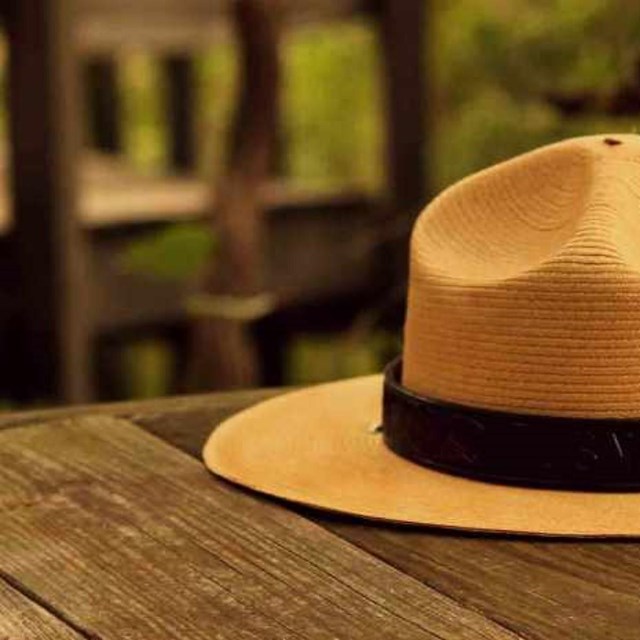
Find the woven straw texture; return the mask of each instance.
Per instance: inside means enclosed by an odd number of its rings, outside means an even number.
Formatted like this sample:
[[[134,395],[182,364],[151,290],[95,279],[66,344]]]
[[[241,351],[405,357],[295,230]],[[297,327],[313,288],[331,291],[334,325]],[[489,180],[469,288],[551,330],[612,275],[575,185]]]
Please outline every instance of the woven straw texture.
[[[464,179],[441,194],[422,213],[414,228],[411,247],[410,280],[404,351],[404,385],[422,394],[462,404],[514,412],[583,417],[640,417],[640,135],[617,135],[576,138],[533,151]]]
[[[546,147],[469,177],[441,194],[419,217],[412,238],[409,293],[404,352],[404,385],[422,394],[467,405],[517,412],[580,417],[640,417],[640,137],[612,135],[576,139]],[[535,489],[481,482],[436,471],[407,461],[387,448],[377,427],[381,423],[382,377],[374,376],[317,386],[277,397],[230,418],[211,434],[204,451],[205,464],[216,474],[260,492],[328,510],[399,523],[425,524],[480,531],[568,536],[640,536],[640,492],[616,493]]]

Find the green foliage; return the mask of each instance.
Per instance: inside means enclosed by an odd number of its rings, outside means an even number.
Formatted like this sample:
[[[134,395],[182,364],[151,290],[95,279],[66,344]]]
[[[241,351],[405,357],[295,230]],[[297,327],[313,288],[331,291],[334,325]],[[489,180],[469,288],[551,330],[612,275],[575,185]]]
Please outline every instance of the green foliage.
[[[322,25],[294,31],[287,36],[283,50],[284,71],[283,102],[284,137],[286,160],[285,173],[295,181],[317,187],[325,187],[341,183],[373,189],[380,185],[382,176],[382,123],[381,102],[375,34],[363,21],[339,24]]]
[[[604,95],[633,76],[640,49],[640,4],[634,0],[433,0],[433,18],[429,23],[433,93],[428,103],[436,112],[435,154],[432,162],[435,186],[439,189],[462,176],[509,156],[569,135],[608,130],[631,130],[636,123],[592,116],[567,121],[545,102],[545,95],[551,92],[569,93],[592,92]],[[376,190],[382,184],[382,107],[378,52],[372,23],[363,20],[337,24],[310,26],[286,34],[283,49],[283,133],[285,174],[298,183],[322,188],[346,183]],[[122,56],[127,149],[138,165],[151,170],[164,167],[166,139],[162,123],[163,87],[157,59],[138,53]],[[224,160],[229,122],[238,82],[238,70],[233,41],[223,41],[198,58],[197,66],[201,170],[205,175],[219,175]]]
[[[301,185],[323,188],[345,183],[373,189],[379,186],[382,174],[381,153],[381,102],[374,33],[364,21],[343,24],[308,26],[286,34],[282,53],[283,67],[282,88],[284,172],[293,181]],[[165,168],[167,139],[163,121],[164,88],[158,60],[145,53],[123,55],[122,76],[126,148],[131,160],[142,169],[158,172]],[[202,175],[213,177],[220,175],[224,164],[230,122],[238,85],[238,67],[233,41],[222,41],[196,59],[196,75],[198,88],[199,170]]]
[[[210,230],[203,224],[172,224],[157,232],[151,233],[144,239],[133,242],[122,255],[122,265],[128,271],[159,279],[179,281],[191,279],[201,271],[215,251],[215,239]]]
[[[120,74],[124,143],[125,151],[134,164],[140,169],[152,173],[162,170],[167,163],[167,132],[163,120],[163,87],[160,60],[150,54],[138,52],[121,57]]]
[[[146,339],[136,341],[126,346],[123,351],[122,368],[122,391],[125,397],[143,399],[165,395],[171,391],[172,373],[175,368],[175,356],[165,341],[157,339]]]
[[[197,116],[200,138],[205,143],[200,145],[200,173],[216,178],[222,171],[227,150],[230,124],[238,82],[238,65],[232,43],[224,42],[209,50],[197,59],[196,74],[199,91],[197,102],[198,112]]]
[[[594,115],[565,119],[545,100],[549,93],[573,94],[588,93],[604,96],[631,79],[640,53],[640,3],[625,0],[437,0],[433,33],[438,131],[436,137],[435,185],[441,188],[465,175],[510,156],[565,137],[607,131],[632,131],[637,122]]]
[[[637,118],[613,118],[591,113],[567,119],[547,100],[548,94],[592,94],[604,97],[633,79],[640,56],[640,3],[635,0],[432,0],[433,14],[429,22],[429,70],[432,79],[428,105],[434,111],[436,130],[430,143],[433,186],[437,191],[470,173],[508,157],[565,137],[610,131],[635,131],[640,124]],[[375,190],[382,185],[382,100],[377,43],[370,21],[307,27],[286,35],[283,50],[283,115],[284,173],[295,182],[320,188],[349,184]],[[220,176],[238,77],[233,41],[218,44],[199,59],[201,170],[205,175]],[[129,131],[128,148],[139,165],[158,169],[164,162],[161,120],[162,88],[156,64],[139,55],[128,59],[123,77]],[[362,341],[301,339],[291,352],[291,380],[308,382],[377,370],[380,365],[380,337],[377,333]],[[214,243],[200,228],[169,229],[127,252],[127,267],[159,277],[185,278],[200,268]]]
[[[399,345],[396,336],[382,331],[377,331],[365,335],[348,333],[337,336],[302,335],[295,340],[288,354],[287,377],[290,384],[313,384],[348,377],[378,373],[389,358],[389,352],[394,356],[399,352]]]

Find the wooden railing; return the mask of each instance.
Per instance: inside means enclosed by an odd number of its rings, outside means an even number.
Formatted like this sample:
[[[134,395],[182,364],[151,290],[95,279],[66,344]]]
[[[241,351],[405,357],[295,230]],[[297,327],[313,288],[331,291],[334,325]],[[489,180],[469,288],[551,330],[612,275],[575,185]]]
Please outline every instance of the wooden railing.
[[[7,291],[20,303],[12,306],[12,331],[6,357],[12,359],[11,394],[20,399],[46,398],[72,402],[92,399],[93,345],[100,334],[139,324],[161,323],[180,317],[181,297],[172,291],[129,279],[113,268],[112,253],[124,237],[163,221],[199,218],[207,212],[211,187],[184,175],[193,167],[193,109],[190,55],[196,49],[226,35],[228,2],[202,0],[23,0],[1,4],[9,42],[10,163],[4,190],[0,189],[0,228],[6,237],[0,241],[11,272]],[[273,259],[269,278],[273,291],[288,291],[283,299],[309,301],[315,294],[327,296],[374,289],[375,249],[357,265],[347,265],[351,249],[347,241],[336,251],[331,244],[341,234],[357,243],[359,234],[369,235],[377,216],[411,219],[425,199],[426,75],[423,67],[426,1],[292,0],[284,3],[289,24],[347,18],[357,12],[367,12],[379,31],[385,82],[387,187],[379,198],[339,193],[323,199],[286,191],[271,203],[270,234],[293,257],[290,269]],[[154,49],[164,60],[170,83],[171,157],[178,176],[159,181],[134,175],[109,159],[94,156],[80,160],[80,80],[88,84],[98,145],[104,151],[117,151],[120,146],[118,123],[109,107],[113,97],[114,72],[109,58],[115,49],[130,46]],[[314,246],[315,262],[296,249],[304,227],[323,240]],[[397,248],[384,256],[386,271],[404,269],[403,249]],[[319,256],[331,253],[339,257],[321,266]],[[293,273],[299,278],[295,283],[287,282]]]

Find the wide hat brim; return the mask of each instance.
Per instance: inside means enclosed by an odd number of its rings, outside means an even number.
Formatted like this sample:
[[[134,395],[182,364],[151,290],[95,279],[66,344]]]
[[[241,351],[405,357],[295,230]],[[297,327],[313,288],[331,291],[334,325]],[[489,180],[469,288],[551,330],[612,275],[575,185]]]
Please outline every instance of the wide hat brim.
[[[367,376],[291,392],[259,404],[232,417],[216,428],[206,443],[203,454],[206,466],[217,475],[261,493],[325,510],[399,524],[423,525],[478,532],[569,537],[640,537],[640,492],[611,493],[515,487],[478,481],[448,474],[415,464],[393,453],[384,443],[380,431],[383,376]]]

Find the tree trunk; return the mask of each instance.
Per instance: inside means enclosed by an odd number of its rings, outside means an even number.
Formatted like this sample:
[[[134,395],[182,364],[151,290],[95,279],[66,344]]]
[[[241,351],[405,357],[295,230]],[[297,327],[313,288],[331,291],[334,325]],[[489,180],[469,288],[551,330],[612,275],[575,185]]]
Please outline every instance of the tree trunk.
[[[203,282],[203,297],[213,301],[229,296],[245,300],[262,292],[264,267],[262,246],[264,229],[262,191],[272,165],[277,127],[279,82],[278,34],[279,17],[275,0],[239,0],[234,4],[235,21],[240,52],[242,77],[239,98],[231,132],[232,138],[227,169],[217,188],[217,201],[212,222],[220,247]],[[193,327],[190,383],[197,388],[216,389],[254,386],[259,383],[259,366],[254,345],[249,334],[248,319],[225,318],[222,303],[218,314],[196,317]]]

